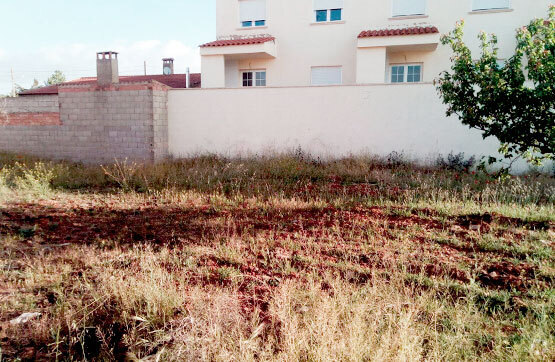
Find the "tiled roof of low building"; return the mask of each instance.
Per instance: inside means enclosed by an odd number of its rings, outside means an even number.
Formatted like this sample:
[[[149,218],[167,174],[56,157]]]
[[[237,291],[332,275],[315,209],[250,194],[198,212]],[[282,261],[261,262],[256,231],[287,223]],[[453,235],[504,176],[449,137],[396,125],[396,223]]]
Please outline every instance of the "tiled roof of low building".
[[[156,81],[173,88],[187,88],[186,83],[186,74],[175,74],[171,75],[157,75],[135,76],[119,76],[120,83],[132,83],[152,81]],[[97,77],[85,77],[63,83],[59,85],[48,86],[27,90],[18,94],[22,96],[33,95],[54,95],[59,93],[58,88],[65,85],[82,85],[93,84],[97,82]],[[190,82],[191,88],[201,88],[201,73],[190,73]]]
[[[414,26],[416,27],[399,28],[393,29],[389,29],[371,30],[363,31],[359,34],[358,38],[376,37],[391,36],[416,35],[422,34],[426,34],[439,33],[438,27],[433,26]]]
[[[268,42],[276,40],[274,37],[256,37],[254,38],[245,38],[237,39],[223,40],[219,40],[207,43],[199,46],[202,47],[213,47],[234,46],[245,45],[258,44],[262,44]]]

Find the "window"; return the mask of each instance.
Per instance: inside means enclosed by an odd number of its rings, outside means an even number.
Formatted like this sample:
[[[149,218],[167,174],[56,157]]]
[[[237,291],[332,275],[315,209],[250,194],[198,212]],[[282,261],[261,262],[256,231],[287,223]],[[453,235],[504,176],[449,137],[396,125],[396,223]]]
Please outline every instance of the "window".
[[[258,27],[265,26],[266,21],[264,20],[260,20],[258,21],[243,21],[242,23],[242,27],[252,27],[254,22],[254,26]]]
[[[426,13],[426,0],[393,0],[392,9],[392,17],[410,16],[425,15]]]
[[[503,9],[509,9],[510,7],[510,0],[472,0],[472,11],[488,10]]]
[[[416,64],[406,64],[402,65],[391,65],[391,83],[414,83],[422,81],[422,65]]]
[[[314,0],[314,7],[316,22],[334,22],[342,20],[343,11],[343,0]]]
[[[405,67],[403,66],[392,66],[391,69],[391,82],[394,83],[400,83],[404,82],[404,73]]]
[[[326,10],[316,10],[316,22],[325,22],[327,21],[327,17],[328,11]]]
[[[239,0],[240,10],[240,22],[242,27],[258,27],[266,25],[266,0]]]
[[[255,86],[259,87],[263,87],[266,86],[266,73],[265,71],[261,71],[259,72],[255,72]]]
[[[311,72],[311,84],[315,86],[328,85],[338,85],[342,84],[342,67],[312,67]]]
[[[411,83],[414,82],[420,82],[421,80],[421,66],[419,65],[410,65],[408,66],[407,67],[407,82]]]
[[[242,83],[243,87],[265,87],[266,85],[266,71],[245,71],[243,72],[242,73]]]
[[[342,19],[342,9],[330,9],[330,21],[341,21]]]

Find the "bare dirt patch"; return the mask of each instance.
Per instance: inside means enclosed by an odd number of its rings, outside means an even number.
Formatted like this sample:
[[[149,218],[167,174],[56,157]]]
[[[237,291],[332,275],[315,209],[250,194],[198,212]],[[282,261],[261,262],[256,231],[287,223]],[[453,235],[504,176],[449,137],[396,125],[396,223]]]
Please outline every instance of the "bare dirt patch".
[[[439,245],[429,239],[429,233],[448,230],[454,226],[460,226],[459,234],[464,242],[468,242],[472,224],[479,224],[485,233],[493,222],[507,222],[497,215],[470,215],[452,218],[447,225],[435,218],[433,210],[414,210],[405,216],[401,208],[392,214],[390,210],[380,207],[341,209],[333,207],[262,210],[254,208],[237,208],[218,210],[208,205],[204,206],[178,207],[143,204],[133,208],[89,206],[83,207],[76,205],[67,208],[39,203],[19,203],[0,208],[0,234],[19,235],[25,242],[47,246],[71,244],[96,244],[108,241],[121,245],[143,243],[158,246],[182,247],[186,245],[202,245],[213,247],[213,242],[224,237],[256,237],[262,235],[272,235],[276,244],[270,258],[277,262],[292,261],[298,269],[331,269],[330,265],[347,264],[369,269],[374,268],[385,269],[397,263],[405,264],[410,273],[422,273],[431,277],[446,277],[466,283],[470,280],[469,272],[461,269],[460,265],[481,264],[484,270],[478,280],[486,287],[524,290],[535,278],[534,267],[524,263],[511,267],[506,263],[500,263],[491,258],[491,253],[482,252],[471,246]],[[264,280],[263,289],[285,278],[297,277],[294,272],[285,275],[264,261],[265,256],[254,250],[241,250],[246,255],[244,264],[234,265],[211,256],[199,260],[200,265],[216,270],[221,267],[235,267],[244,275],[250,276],[255,280]],[[396,244],[414,249],[412,260],[402,260],[391,246]],[[399,240],[394,234],[404,230],[413,233],[409,240]],[[284,240],[299,242],[300,250],[290,250]],[[222,282],[214,276],[202,282]]]

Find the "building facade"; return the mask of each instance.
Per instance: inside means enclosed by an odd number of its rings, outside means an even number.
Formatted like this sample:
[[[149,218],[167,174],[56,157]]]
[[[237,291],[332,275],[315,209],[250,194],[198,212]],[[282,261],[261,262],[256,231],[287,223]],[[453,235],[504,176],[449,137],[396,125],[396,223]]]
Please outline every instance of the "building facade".
[[[457,22],[464,19],[466,40],[472,49],[477,51],[479,46],[478,35],[480,31],[497,34],[499,40],[501,61],[511,55],[515,46],[515,29],[526,24],[533,18],[545,17],[552,0],[217,0],[217,41],[201,45],[202,67],[202,83],[204,88],[275,87],[425,82],[432,82],[440,72],[449,68],[451,52],[449,48],[440,44],[440,35],[451,31]]]
[[[457,117],[446,117],[446,110],[432,81],[442,71],[450,68],[451,49],[440,44],[440,34],[449,32],[461,18],[466,21],[466,40],[473,50],[479,50],[478,33],[483,30],[498,35],[500,62],[514,52],[516,30],[534,18],[545,17],[552,0],[217,0],[217,40],[201,46],[202,74],[173,74],[173,59],[163,59],[163,74],[144,76],[119,76],[116,52],[102,52],[96,55],[97,76],[28,91],[15,98],[0,100],[0,150],[87,162],[104,163],[119,159],[152,161],[203,154],[221,154],[229,157],[281,153],[300,148],[318,157],[334,158],[357,154],[368,154],[386,157],[394,151],[416,161],[428,162],[451,152],[478,156],[496,155],[500,145],[494,137],[483,138],[481,132],[463,125]],[[522,162],[516,168],[524,172],[528,167]]]

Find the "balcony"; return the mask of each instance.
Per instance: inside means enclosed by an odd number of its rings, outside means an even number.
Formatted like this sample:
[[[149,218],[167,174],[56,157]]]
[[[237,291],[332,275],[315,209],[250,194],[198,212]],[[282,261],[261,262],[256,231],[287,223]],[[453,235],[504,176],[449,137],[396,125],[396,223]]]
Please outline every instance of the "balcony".
[[[276,39],[271,36],[264,36],[262,37],[252,37],[223,40],[219,40],[201,45],[200,51],[202,66],[202,80],[203,88],[224,88],[229,81],[230,75],[226,74],[226,69],[229,73],[230,65],[240,60],[251,59],[273,59],[277,57],[277,50]]]
[[[384,83],[385,79],[388,55],[393,53],[408,52],[432,52],[436,50],[440,42],[440,34],[438,29],[434,26],[418,26],[414,27],[376,30],[370,30],[361,32],[358,37],[357,50],[357,84]]]

